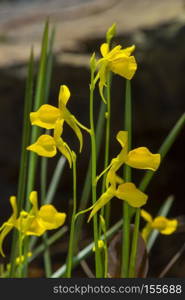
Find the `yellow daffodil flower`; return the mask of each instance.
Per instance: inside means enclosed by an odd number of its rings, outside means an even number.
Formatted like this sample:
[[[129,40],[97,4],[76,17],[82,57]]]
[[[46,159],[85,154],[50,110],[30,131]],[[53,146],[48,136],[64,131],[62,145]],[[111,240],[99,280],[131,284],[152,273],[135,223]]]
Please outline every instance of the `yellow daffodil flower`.
[[[158,230],[161,234],[168,235],[169,235],[175,232],[177,228],[178,224],[178,221],[175,219],[169,219],[163,216],[157,216],[157,217],[153,219],[151,215],[149,213],[142,209],[141,211],[141,215],[143,218],[147,223],[145,227],[143,228],[142,233],[142,237],[146,242],[152,230],[154,229]]]
[[[100,51],[103,57],[98,61],[97,65],[99,66],[99,70],[97,76],[95,80],[96,82],[99,78],[99,86],[100,94],[103,100],[106,102],[106,101],[103,95],[103,87],[106,86],[107,76],[108,72],[111,71],[114,73],[119,75],[129,80],[131,80],[135,73],[137,68],[137,64],[135,58],[131,54],[135,49],[134,45],[130,47],[124,49],[119,45],[115,47],[111,50],[110,51],[109,46],[106,42],[100,46]]]
[[[5,222],[3,224],[0,228],[0,253],[5,256],[3,252],[2,246],[4,239],[9,232],[15,227],[21,233],[23,238],[29,235],[40,236],[46,232],[44,231],[55,229],[63,225],[66,218],[66,214],[58,212],[54,207],[55,206],[48,204],[42,205],[39,210],[38,206],[37,191],[32,191],[29,199],[32,205],[30,212],[21,211],[19,217],[17,215],[17,210],[16,197],[10,197],[10,202],[13,209],[13,213],[11,217]]]
[[[61,85],[59,93],[59,97],[58,101],[59,103],[58,108],[51,105],[45,104],[43,105],[35,112],[30,113],[30,117],[31,123],[32,125],[36,125],[43,128],[48,129],[55,129],[56,123],[59,120],[61,123],[61,127],[63,127],[64,120],[71,128],[72,128],[76,135],[79,141],[80,145],[80,151],[81,151],[83,143],[83,139],[80,127],[85,130],[89,132],[89,129],[88,129],[79,122],[78,121],[75,117],[75,116],[70,113],[66,106],[68,101],[70,97],[70,92],[67,86],[65,85]]]
[[[148,197],[145,193],[144,193],[138,189],[136,187],[133,183],[129,182],[127,182],[119,185],[117,189],[112,185],[104,192],[93,206],[88,221],[89,222],[92,217],[104,206],[114,197],[116,197],[119,199],[126,201],[130,206],[135,207],[140,207],[147,203],[146,202]]]
[[[121,152],[118,154],[116,158],[112,159],[111,163],[110,164],[106,170],[102,172],[102,174],[107,170],[109,169],[106,179],[106,185],[108,189],[109,184],[113,185],[114,187],[122,182],[122,180],[118,175],[117,177],[116,173],[120,167],[124,164],[126,164],[131,167],[138,169],[146,169],[150,170],[155,171],[158,169],[160,162],[160,154],[153,154],[145,147],[140,147],[132,150],[128,152],[128,132],[126,131],[119,131],[116,137],[122,148]]]

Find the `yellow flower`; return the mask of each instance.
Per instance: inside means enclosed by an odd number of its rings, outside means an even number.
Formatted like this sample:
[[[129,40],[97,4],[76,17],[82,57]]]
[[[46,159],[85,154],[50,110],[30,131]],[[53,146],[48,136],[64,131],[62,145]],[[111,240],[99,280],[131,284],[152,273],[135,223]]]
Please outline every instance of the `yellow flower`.
[[[44,134],[39,137],[35,143],[27,147],[27,150],[33,151],[34,152],[41,156],[47,157],[51,157],[55,156],[57,151],[56,150],[56,143],[54,139],[50,135]]]
[[[116,137],[122,148],[121,152],[118,154],[116,158],[112,159],[111,163],[107,169],[109,169],[106,179],[106,184],[107,188],[110,184],[116,187],[117,182],[119,185],[122,181],[122,180],[119,176],[115,175],[118,170],[124,163],[131,167],[139,169],[146,169],[150,170],[155,171],[158,169],[160,162],[160,154],[153,154],[145,147],[140,147],[132,150],[128,152],[128,132],[126,131],[119,131]]]
[[[114,197],[126,201],[130,206],[138,208],[146,204],[148,197],[147,195],[138,189],[136,187],[132,182],[128,182],[124,183],[124,180],[116,174],[118,170],[124,163],[132,167],[140,169],[147,169],[155,171],[159,167],[160,161],[160,154],[152,154],[147,148],[143,147],[137,148],[128,152],[128,131],[119,131],[116,138],[122,147],[121,151],[116,158],[112,159],[110,164],[97,178],[97,180],[106,172],[108,171],[106,179],[106,186],[107,190],[101,195],[97,202],[93,205],[91,213],[89,217],[88,221],[105,205]]]
[[[83,139],[80,127],[89,132],[89,130],[80,123],[75,117],[75,116],[70,113],[66,106],[68,101],[70,97],[70,92],[67,86],[65,85],[61,85],[60,87],[59,96],[58,103],[59,101],[58,108],[51,105],[45,104],[43,105],[35,112],[30,113],[30,117],[31,123],[32,125],[36,125],[43,128],[48,129],[55,129],[56,123],[59,120],[61,123],[61,127],[64,127],[63,126],[64,121],[72,128],[76,135],[79,141],[80,145],[80,151],[81,151],[83,143]]]
[[[16,197],[15,196],[11,196],[9,201],[12,207],[13,212],[10,218],[5,222],[4,222],[0,228],[0,252],[2,256],[5,256],[2,248],[3,242],[5,238],[11,230],[12,230],[16,223],[17,213]]]
[[[133,183],[129,182],[128,182],[120,184],[116,190],[112,184],[105,192],[104,192],[93,206],[92,210],[89,217],[88,222],[89,222],[92,217],[104,206],[114,197],[116,197],[119,199],[126,201],[130,206],[135,207],[140,207],[147,203],[146,202],[148,197],[145,193],[144,193],[138,189],[136,187]]]
[[[141,211],[141,215],[146,222],[147,220],[147,223],[145,227],[144,227],[142,231],[142,235],[145,241],[147,240],[152,230],[154,229],[158,230],[161,234],[168,235],[169,235],[175,232],[177,228],[178,224],[178,221],[175,219],[171,219],[171,220],[165,217],[161,216],[159,216],[153,219],[151,215],[149,213],[142,209]]]
[[[20,213],[20,217],[17,219],[16,228],[25,235],[33,235],[38,236],[42,235],[45,231],[55,229],[63,225],[65,221],[66,215],[65,213],[60,213],[55,209],[53,205],[48,204],[44,205],[43,204],[39,210],[38,207],[38,202],[37,193],[38,192],[34,191],[30,193],[30,199],[29,199],[32,204],[32,208],[28,213],[24,211]]]
[[[56,155],[57,151],[57,149],[65,156],[69,163],[70,167],[72,166],[72,160],[73,162],[72,155],[72,151],[66,142],[65,143],[61,136],[63,131],[63,120],[59,119],[55,122],[54,135],[53,137],[49,135],[41,135],[34,144],[31,145],[27,147],[27,150],[33,151],[34,152],[41,156],[48,157],[52,157]]]
[[[98,248],[100,249],[104,248],[105,244],[103,240],[98,240]],[[94,253],[95,251],[95,245],[92,250]]]
[[[130,47],[124,49],[119,45],[115,47],[111,50],[109,50],[109,44],[105,43],[101,45],[100,50],[103,57],[98,62],[99,70],[97,75],[96,80],[99,79],[99,86],[100,94],[103,100],[106,102],[103,95],[103,87],[106,86],[107,76],[108,72],[111,71],[114,73],[119,75],[129,80],[131,80],[135,73],[137,68],[137,64],[135,58],[131,54],[135,49],[134,45]]]
[[[2,256],[5,256],[2,248],[3,242],[7,234],[15,227],[22,234],[23,238],[27,235],[41,236],[45,231],[55,229],[63,225],[65,221],[66,217],[66,213],[61,213],[56,210],[53,205],[48,204],[42,205],[40,209],[38,209],[37,191],[32,191],[29,199],[32,204],[32,209],[28,212],[24,211],[24,210],[20,212],[19,216],[17,216],[17,210],[16,197],[10,197],[10,201],[13,211],[11,216],[8,221],[4,222],[0,228],[0,252]]]

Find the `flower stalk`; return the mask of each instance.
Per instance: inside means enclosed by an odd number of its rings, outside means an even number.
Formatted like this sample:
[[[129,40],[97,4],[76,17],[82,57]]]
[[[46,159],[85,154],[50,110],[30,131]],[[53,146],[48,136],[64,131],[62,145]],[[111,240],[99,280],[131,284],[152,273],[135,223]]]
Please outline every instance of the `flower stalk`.
[[[121,273],[121,277],[128,277],[129,260],[130,246],[130,207],[128,203],[124,201],[123,208],[123,222],[122,235],[123,233],[122,240],[123,241],[122,248],[122,254]],[[132,115],[131,94],[131,87],[130,80],[127,79],[126,82],[125,104],[124,124],[124,128],[128,131],[128,152],[131,148],[131,144],[132,126]],[[124,167],[124,178],[126,182],[131,182],[131,170],[130,166],[126,165]]]
[[[95,86],[94,82],[95,76],[94,78],[96,64],[95,57],[94,53],[91,58],[90,64],[91,68],[91,72],[90,91],[90,116],[91,144],[91,164],[92,162],[91,169],[91,175],[92,195],[92,202],[93,206],[96,202],[97,200],[96,181],[95,183],[97,171],[96,170],[96,141],[94,123],[94,111],[93,113],[94,107],[94,92]],[[94,235],[95,249],[95,261],[96,277],[101,279],[102,275],[102,266],[100,252],[98,246],[99,235],[98,234],[98,224],[97,215],[95,215],[93,219],[93,229]]]
[[[77,187],[76,180],[77,182],[76,164],[76,156],[74,152],[72,152],[73,160],[72,169],[73,167],[73,210],[71,218],[71,225],[69,241],[69,245],[67,261],[66,273],[66,277],[69,278],[71,278],[72,267],[73,255],[74,243],[75,225],[75,216],[77,212]]]

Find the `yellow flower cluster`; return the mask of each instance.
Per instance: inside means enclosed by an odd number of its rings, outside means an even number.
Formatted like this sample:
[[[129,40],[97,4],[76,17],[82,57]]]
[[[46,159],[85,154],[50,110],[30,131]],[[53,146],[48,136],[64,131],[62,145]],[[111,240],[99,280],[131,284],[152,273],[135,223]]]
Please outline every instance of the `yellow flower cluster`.
[[[147,223],[145,227],[143,228],[142,233],[142,237],[146,242],[152,230],[154,229],[158,230],[161,234],[168,235],[169,235],[175,232],[177,228],[178,224],[178,221],[175,219],[169,219],[163,216],[157,216],[157,217],[153,219],[151,215],[149,213],[142,209],[141,211],[141,215],[143,218]]]
[[[66,106],[68,101],[70,97],[70,91],[66,85],[61,85],[59,93],[59,100],[58,98],[59,103],[58,108],[51,105],[45,104],[40,107],[37,112],[32,112],[30,115],[31,124],[36,125],[42,128],[49,129],[54,129],[54,133],[53,136],[47,135],[49,134],[44,134],[39,137],[35,143],[27,147],[26,149],[37,153],[38,155],[46,157],[52,157],[56,155],[57,149],[65,156],[69,163],[71,168],[73,157],[72,151],[67,143],[63,140],[61,136],[63,132],[64,121],[72,128],[78,139],[80,144],[80,152],[83,145],[83,139],[80,127],[89,132],[89,130],[78,121],[75,116],[70,113]]]
[[[108,171],[106,178],[106,186],[107,190],[103,193],[96,203],[94,204],[90,215],[88,221],[105,205],[114,197],[116,197],[119,199],[124,200],[133,207],[141,207],[146,203],[148,196],[137,188],[132,182],[124,182],[124,180],[116,174],[119,168],[125,164],[137,169],[145,169],[155,171],[158,169],[160,162],[160,154],[153,154],[145,147],[140,147],[132,150],[128,152],[128,131],[119,131],[116,137],[122,148],[119,154],[114,158],[112,160],[108,168],[102,172],[98,178],[102,175],[107,171]]]
[[[105,43],[101,45],[100,50],[102,57],[97,63],[99,70],[95,80],[96,82],[99,78],[99,88],[100,94],[105,103],[106,101],[103,94],[103,89],[105,85],[106,87],[107,78],[107,74],[111,71],[114,73],[119,75],[129,80],[131,80],[135,73],[137,68],[137,64],[134,56],[131,56],[132,52],[136,49],[134,45],[130,47],[124,49],[123,50],[121,45],[115,46],[111,51],[109,48],[109,44]]]
[[[12,229],[15,228],[21,233],[23,238],[28,235],[39,236],[44,235],[45,231],[49,230],[56,229],[64,224],[66,218],[66,214],[58,212],[54,207],[55,206],[48,204],[42,205],[39,210],[38,205],[37,191],[33,191],[30,195],[29,199],[32,205],[32,207],[29,212],[22,210],[18,217],[18,212],[16,200],[15,196],[10,196],[10,201],[12,208],[13,212],[9,219],[5,222],[4,222],[0,228],[0,252],[3,257],[4,253],[2,248],[3,242],[5,238]]]

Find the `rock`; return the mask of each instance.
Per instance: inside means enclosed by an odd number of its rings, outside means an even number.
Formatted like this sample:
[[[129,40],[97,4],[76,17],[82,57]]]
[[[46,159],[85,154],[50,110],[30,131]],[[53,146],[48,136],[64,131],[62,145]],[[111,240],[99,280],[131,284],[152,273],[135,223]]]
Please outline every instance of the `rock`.
[[[57,34],[55,46],[56,51],[71,52],[79,52],[86,51],[86,41],[104,37],[107,28],[116,21],[119,35],[123,35],[123,33],[133,32],[139,29],[153,27],[177,17],[183,10],[183,0],[172,0],[142,0],[138,1],[120,0],[91,0],[87,1],[65,0],[48,0],[46,1],[24,1],[19,2],[15,5],[5,3],[0,5],[0,38],[1,44],[0,67],[27,61],[29,54],[30,46],[34,44],[35,52],[38,55],[40,47],[40,42],[44,21],[49,16],[52,22],[57,25]]]

